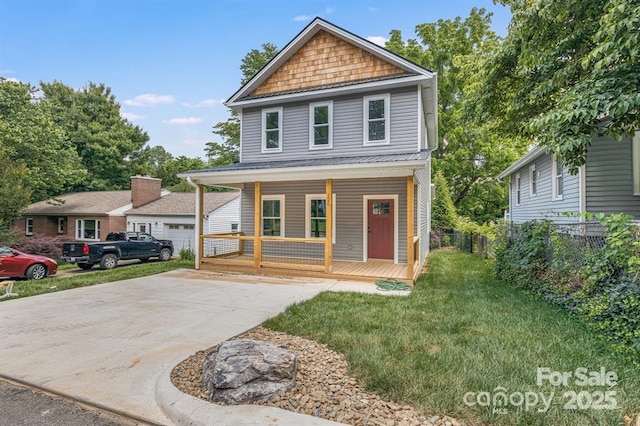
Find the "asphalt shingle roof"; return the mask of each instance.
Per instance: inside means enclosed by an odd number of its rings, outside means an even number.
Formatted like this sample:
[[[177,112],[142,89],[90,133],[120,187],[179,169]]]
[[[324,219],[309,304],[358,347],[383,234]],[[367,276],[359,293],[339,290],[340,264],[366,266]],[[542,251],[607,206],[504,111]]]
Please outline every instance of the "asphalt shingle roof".
[[[193,216],[195,211],[195,193],[179,193],[171,193],[157,200],[140,207],[126,211],[126,215],[136,214],[143,215],[188,215]],[[239,192],[207,192],[203,194],[204,208],[205,213],[211,212],[221,207],[239,196]]]
[[[58,196],[53,199],[38,202],[30,205],[24,214],[73,215],[77,214],[90,215],[101,215],[113,210],[123,207],[131,203],[131,190],[122,190],[120,191],[96,191],[71,193]]]

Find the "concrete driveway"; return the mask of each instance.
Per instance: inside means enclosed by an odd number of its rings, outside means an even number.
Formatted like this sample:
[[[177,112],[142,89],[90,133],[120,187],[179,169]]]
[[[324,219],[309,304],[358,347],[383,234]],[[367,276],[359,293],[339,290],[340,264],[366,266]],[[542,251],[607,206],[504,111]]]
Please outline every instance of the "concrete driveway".
[[[199,271],[179,270],[154,276],[116,282],[9,301],[0,304],[0,375],[119,412],[125,413],[160,424],[180,423],[173,415],[168,419],[156,402],[157,385],[167,386],[167,374],[176,364],[196,351],[219,343],[258,325],[268,318],[282,311],[291,303],[308,299],[325,290],[348,290],[376,292],[374,284],[318,279],[294,279],[236,275],[221,275]],[[176,404],[166,398],[181,398],[170,392],[162,397],[169,406]]]

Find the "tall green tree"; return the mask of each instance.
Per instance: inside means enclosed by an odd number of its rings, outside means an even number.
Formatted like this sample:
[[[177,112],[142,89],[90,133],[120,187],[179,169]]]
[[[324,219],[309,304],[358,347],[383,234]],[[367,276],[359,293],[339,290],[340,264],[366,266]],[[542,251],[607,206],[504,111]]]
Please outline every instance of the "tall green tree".
[[[494,220],[502,216],[502,210],[507,206],[507,195],[503,187],[494,177],[527,149],[523,139],[496,136],[494,120],[485,119],[479,122],[473,114],[472,101],[477,93],[482,91],[478,65],[500,47],[500,39],[490,28],[492,15],[484,9],[473,8],[467,18],[441,19],[436,22],[417,25],[415,29],[416,37],[404,41],[399,30],[392,30],[386,48],[438,74],[439,147],[434,153],[434,169],[442,171],[450,186],[454,204],[460,214],[481,222]]]
[[[458,222],[458,215],[449,189],[449,185],[446,180],[442,171],[438,171],[434,174],[433,181],[435,188],[435,198],[432,204],[432,228],[440,232],[451,232],[457,228]]]
[[[0,240],[0,244],[5,243],[10,233],[9,229],[11,224],[15,219],[19,218],[21,213],[26,209],[31,200],[31,191],[28,177],[29,171],[23,162],[14,162],[4,151],[0,146],[0,201]]]
[[[141,175],[148,174],[157,178],[158,170],[159,168],[174,158],[172,154],[165,150],[165,148],[161,146],[147,146],[141,150],[132,153],[129,157],[132,173],[136,175],[141,174]]]
[[[219,136],[223,140],[220,142],[206,142],[205,153],[210,165],[214,166],[234,163],[239,161],[240,129],[240,121],[238,115],[235,111],[230,110],[230,117],[226,121],[220,122],[213,126],[213,133]],[[241,86],[247,82],[269,62],[278,52],[277,46],[271,43],[266,43],[261,46],[261,50],[255,49],[250,50],[242,60],[240,66],[243,76],[241,80]]]
[[[594,0],[590,1],[568,0],[561,2],[553,0],[504,0],[500,2],[511,7],[512,19],[509,32],[503,44],[483,70],[486,92],[480,96],[477,106],[479,114],[501,118],[500,131],[509,135],[523,135],[551,148],[555,152],[563,156],[565,163],[574,170],[584,163],[587,149],[594,135],[607,135],[617,138],[640,127],[640,0]]]
[[[70,190],[85,178],[86,172],[74,148],[65,137],[64,131],[55,121],[54,115],[47,105],[35,98],[36,89],[30,85],[0,79],[0,151],[7,168],[7,179],[15,183],[14,191],[25,191],[31,195],[30,201],[43,200]],[[21,185],[15,180],[19,175],[27,178]],[[13,194],[21,198],[24,194]],[[3,202],[9,202],[3,198]]]
[[[200,157],[193,158],[185,156],[179,156],[168,160],[162,164],[159,165],[154,176],[158,178],[162,179],[163,185],[164,186],[169,188],[178,184],[183,180],[177,177],[177,174],[183,172],[202,169],[206,167],[205,163]]]
[[[75,190],[103,190],[124,189],[129,187],[132,168],[129,159],[133,154],[142,149],[149,139],[148,135],[139,127],[132,124],[120,115],[120,107],[110,89],[103,84],[88,83],[83,89],[76,90],[58,81],[51,83],[41,82],[40,86],[44,96],[42,101],[51,111],[57,124],[64,130],[66,139],[75,149],[88,173],[87,179],[83,183],[76,186]]]

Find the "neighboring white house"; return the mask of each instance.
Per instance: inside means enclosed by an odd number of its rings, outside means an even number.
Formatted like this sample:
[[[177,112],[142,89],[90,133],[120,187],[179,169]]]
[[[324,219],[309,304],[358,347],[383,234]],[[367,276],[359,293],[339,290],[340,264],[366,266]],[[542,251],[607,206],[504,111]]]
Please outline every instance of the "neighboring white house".
[[[136,231],[149,233],[157,238],[168,239],[173,241],[176,254],[183,248],[195,249],[195,244],[197,240],[195,236],[195,198],[193,193],[171,193],[157,200],[126,212],[128,231]],[[203,194],[205,231],[209,233],[224,233],[238,231],[240,212],[239,192],[208,192]],[[216,250],[215,246],[210,245],[204,248],[207,254],[213,254]]]

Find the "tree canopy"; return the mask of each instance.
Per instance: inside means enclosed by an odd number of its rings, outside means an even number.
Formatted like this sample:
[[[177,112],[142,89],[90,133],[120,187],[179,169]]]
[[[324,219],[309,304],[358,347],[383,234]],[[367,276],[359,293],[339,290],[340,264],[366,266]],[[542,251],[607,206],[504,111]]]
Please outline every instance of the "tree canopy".
[[[554,152],[561,155],[572,171],[584,163],[586,151],[593,137],[597,135],[607,135],[618,139],[625,134],[632,134],[640,125],[640,0],[597,0],[586,2],[575,0],[560,2],[553,0],[502,0],[503,4],[510,6],[513,15],[508,35],[494,56],[485,63],[486,92],[478,97],[477,111],[480,116],[500,118],[502,132],[509,135],[522,135],[550,148]]]

